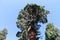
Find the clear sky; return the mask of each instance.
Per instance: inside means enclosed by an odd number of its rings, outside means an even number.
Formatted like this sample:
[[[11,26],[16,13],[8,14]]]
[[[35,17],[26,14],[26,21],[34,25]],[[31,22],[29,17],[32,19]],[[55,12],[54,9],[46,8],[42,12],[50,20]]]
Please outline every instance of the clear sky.
[[[6,40],[17,40],[16,34],[18,30],[17,26],[16,28],[16,23],[17,17],[19,13],[19,11],[25,7],[26,5],[26,4],[30,3],[28,4],[33,3],[43,6],[45,6],[45,10],[46,9],[50,11],[50,14],[48,16],[48,22],[50,22],[54,24],[57,28],[60,28],[60,0],[0,0],[0,30],[4,29],[2,28],[7,28],[8,32],[8,34]],[[45,29],[46,24],[42,25],[42,27],[40,29],[40,30],[42,33],[42,35],[44,35]],[[45,40],[43,39],[45,38],[41,39],[41,40]],[[40,39],[39,38],[39,40],[40,40]]]

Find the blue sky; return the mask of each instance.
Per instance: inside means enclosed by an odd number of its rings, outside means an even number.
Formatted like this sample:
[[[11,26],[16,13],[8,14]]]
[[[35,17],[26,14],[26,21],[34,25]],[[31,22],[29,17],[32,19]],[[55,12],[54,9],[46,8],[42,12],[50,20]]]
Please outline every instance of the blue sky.
[[[7,28],[8,32],[8,34],[6,40],[17,40],[18,38],[17,39],[16,34],[18,30],[18,28],[16,26],[17,15],[18,16],[20,10],[24,8],[26,5],[26,4],[30,3],[28,4],[33,3],[43,6],[45,6],[45,10],[46,9],[50,11],[50,14],[48,16],[48,22],[50,22],[54,24],[59,30],[60,26],[59,28],[60,24],[60,17],[59,19],[60,15],[59,12],[60,14],[60,0],[0,0],[0,30],[4,29],[2,28]],[[43,24],[41,28],[40,27],[40,31],[42,32],[42,35],[44,35],[45,29],[46,24]],[[43,39],[45,38],[41,39],[41,40],[45,40]]]

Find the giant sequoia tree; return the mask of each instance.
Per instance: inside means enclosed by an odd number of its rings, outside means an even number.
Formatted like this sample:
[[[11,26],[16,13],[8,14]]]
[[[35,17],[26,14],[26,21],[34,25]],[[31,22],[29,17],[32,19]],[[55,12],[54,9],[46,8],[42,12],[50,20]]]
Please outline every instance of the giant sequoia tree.
[[[60,40],[60,32],[57,28],[56,29],[52,23],[48,23],[46,27],[45,38],[45,40]]]
[[[5,40],[6,38],[7,33],[7,29],[2,29],[4,30],[0,31],[0,40]]]
[[[40,6],[35,4],[28,4],[23,8],[25,9],[22,9],[19,13],[18,17],[17,18],[17,23],[16,21],[17,27],[22,31],[18,31],[16,35],[16,36],[20,38],[17,40],[38,40],[37,34],[38,36],[39,32],[38,30],[41,25],[38,25],[38,21],[39,23],[43,23],[43,24],[48,22],[47,18],[47,14],[50,12],[46,10],[45,11],[44,6]]]

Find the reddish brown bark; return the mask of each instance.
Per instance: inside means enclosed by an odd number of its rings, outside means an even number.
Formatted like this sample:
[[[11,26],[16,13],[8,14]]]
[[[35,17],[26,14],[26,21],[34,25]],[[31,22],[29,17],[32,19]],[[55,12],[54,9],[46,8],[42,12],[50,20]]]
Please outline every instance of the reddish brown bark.
[[[28,29],[28,40],[36,40],[36,34],[33,28],[30,26]]]

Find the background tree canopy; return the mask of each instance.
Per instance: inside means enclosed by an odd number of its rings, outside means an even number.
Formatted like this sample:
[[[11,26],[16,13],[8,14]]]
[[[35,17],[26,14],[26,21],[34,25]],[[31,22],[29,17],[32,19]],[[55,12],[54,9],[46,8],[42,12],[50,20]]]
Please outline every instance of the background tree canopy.
[[[0,31],[0,40],[5,40],[6,38],[7,33],[7,29],[2,29],[4,30]]]
[[[60,40],[60,31],[56,28],[55,27],[52,23],[48,23],[46,27],[45,38],[45,40]]]

